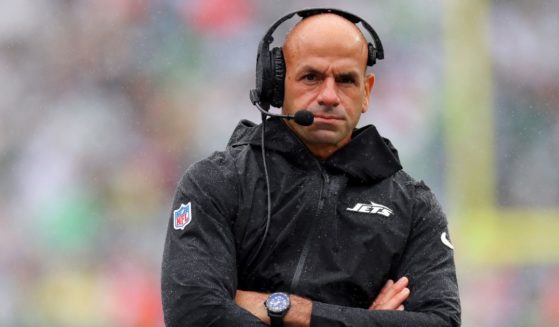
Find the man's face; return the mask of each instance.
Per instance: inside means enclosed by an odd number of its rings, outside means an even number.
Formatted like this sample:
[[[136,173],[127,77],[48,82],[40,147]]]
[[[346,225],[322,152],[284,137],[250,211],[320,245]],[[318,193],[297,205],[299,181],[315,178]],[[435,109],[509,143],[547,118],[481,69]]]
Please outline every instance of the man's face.
[[[368,97],[374,82],[374,75],[365,76],[367,53],[366,43],[361,34],[353,24],[338,16],[332,15],[322,15],[308,18],[292,31],[283,49],[286,65],[285,92],[283,110],[284,114],[293,114],[299,110],[306,109],[314,114],[314,124],[305,128],[292,121],[288,122],[289,127],[295,132],[317,157],[324,159],[350,141],[352,132],[359,120],[362,113],[368,110]]]

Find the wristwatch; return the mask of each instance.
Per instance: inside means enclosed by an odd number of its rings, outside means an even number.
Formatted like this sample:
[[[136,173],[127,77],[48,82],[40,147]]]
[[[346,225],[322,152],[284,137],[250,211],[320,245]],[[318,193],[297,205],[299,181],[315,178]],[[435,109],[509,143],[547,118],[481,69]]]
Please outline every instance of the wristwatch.
[[[267,299],[264,304],[267,310],[268,315],[270,318],[272,327],[283,327],[283,318],[286,314],[290,307],[290,299],[287,293],[280,292],[276,292],[269,295]]]

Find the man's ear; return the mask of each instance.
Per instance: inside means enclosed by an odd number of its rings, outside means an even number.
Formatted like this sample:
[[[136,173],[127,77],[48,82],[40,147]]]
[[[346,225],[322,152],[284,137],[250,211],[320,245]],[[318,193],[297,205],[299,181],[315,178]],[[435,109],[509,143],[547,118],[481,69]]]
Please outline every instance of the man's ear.
[[[371,74],[369,74],[365,77],[364,90],[364,99],[363,104],[362,113],[364,113],[368,111],[369,101],[370,95],[375,83],[375,76],[372,72]]]

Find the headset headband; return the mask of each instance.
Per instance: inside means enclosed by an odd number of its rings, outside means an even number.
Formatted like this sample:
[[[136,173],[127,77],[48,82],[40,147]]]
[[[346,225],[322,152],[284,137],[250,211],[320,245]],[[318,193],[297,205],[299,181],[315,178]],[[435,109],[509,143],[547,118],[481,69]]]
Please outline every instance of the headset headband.
[[[361,23],[365,29],[369,32],[373,39],[374,43],[374,47],[376,51],[375,58],[380,60],[384,59],[384,50],[380,39],[378,35],[371,25],[361,18],[355,15],[345,11],[333,8],[312,8],[292,12],[285,15],[276,21],[268,30],[260,42],[259,47],[260,52],[264,46],[268,46],[274,41],[272,35],[281,24],[295,15],[305,18],[316,15],[326,13],[332,13],[345,18],[355,24]]]

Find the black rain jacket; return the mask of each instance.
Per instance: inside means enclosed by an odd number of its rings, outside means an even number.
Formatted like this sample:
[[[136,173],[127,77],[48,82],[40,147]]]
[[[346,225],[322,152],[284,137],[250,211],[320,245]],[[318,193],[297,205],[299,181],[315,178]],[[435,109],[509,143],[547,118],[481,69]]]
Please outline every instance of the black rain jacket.
[[[242,120],[234,132],[226,149],[192,165],[180,180],[172,209],[191,203],[190,222],[182,229],[175,229],[171,214],[164,250],[162,269],[162,294],[166,326],[267,326],[233,302],[236,289],[266,292],[284,291],[311,299],[314,303],[310,326],[459,326],[461,313],[453,254],[448,238],[447,220],[432,192],[421,182],[417,182],[402,170],[395,150],[389,141],[381,137],[373,125],[354,131],[351,142],[324,161],[318,161],[280,119],[269,119],[266,124],[266,157],[270,179],[272,216],[265,243],[255,258],[256,250],[264,235],[267,217],[266,185],[263,172],[261,146],[261,125]],[[396,280],[403,276],[409,277],[411,294],[405,304],[405,311],[371,311],[367,309],[388,279]]]

